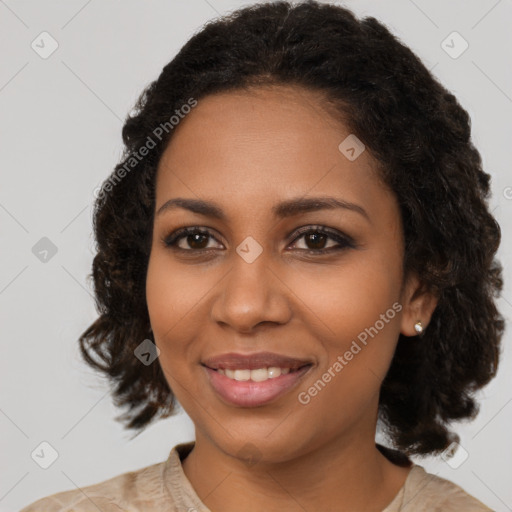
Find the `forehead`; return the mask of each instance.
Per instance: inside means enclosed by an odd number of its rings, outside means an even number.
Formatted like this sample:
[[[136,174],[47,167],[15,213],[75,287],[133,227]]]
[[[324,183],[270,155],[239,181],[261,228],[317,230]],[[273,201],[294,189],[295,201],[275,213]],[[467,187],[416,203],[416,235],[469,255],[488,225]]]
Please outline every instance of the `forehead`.
[[[346,201],[372,203],[383,193],[383,186],[377,178],[374,161],[366,150],[354,160],[349,160],[339,147],[351,134],[348,127],[329,113],[327,104],[320,93],[290,86],[274,86],[243,91],[233,91],[214,94],[198,100],[198,104],[176,127],[169,144],[161,157],[157,177],[157,207],[172,197],[190,197],[213,198],[235,212],[257,208],[261,209],[267,201],[307,195],[340,194]]]

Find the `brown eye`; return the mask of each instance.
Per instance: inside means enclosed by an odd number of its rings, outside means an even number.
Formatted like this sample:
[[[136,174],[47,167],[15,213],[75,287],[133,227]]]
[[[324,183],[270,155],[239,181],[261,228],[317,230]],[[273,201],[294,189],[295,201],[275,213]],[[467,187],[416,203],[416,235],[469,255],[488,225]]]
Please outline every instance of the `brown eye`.
[[[196,228],[183,228],[175,232],[163,239],[166,246],[172,248],[190,252],[209,249],[208,245],[210,241],[215,239],[210,232]]]
[[[316,253],[320,254],[350,248],[355,248],[355,244],[353,240],[346,235],[320,227],[309,226],[298,230],[297,234],[300,235],[294,239],[293,246],[297,248],[296,246],[302,238],[305,247],[298,247],[298,249],[307,252]],[[328,244],[330,239],[332,245],[326,246]]]
[[[209,239],[209,235],[199,233],[197,234],[188,234],[184,239],[192,249],[205,249],[208,244]]]
[[[300,251],[313,254],[320,254],[344,250],[357,247],[352,238],[337,231],[329,230],[327,228],[311,226],[306,226],[298,230],[296,234],[297,235],[292,245],[295,246],[302,240],[306,247],[295,247]],[[209,231],[194,227],[187,227],[178,230],[165,237],[162,239],[166,247],[180,251],[191,253],[205,251],[217,248],[208,244],[212,241],[216,242],[223,247]],[[328,245],[330,240],[331,245]]]
[[[308,248],[313,249],[323,249],[326,242],[329,237],[325,234],[316,232],[304,235],[304,239]]]

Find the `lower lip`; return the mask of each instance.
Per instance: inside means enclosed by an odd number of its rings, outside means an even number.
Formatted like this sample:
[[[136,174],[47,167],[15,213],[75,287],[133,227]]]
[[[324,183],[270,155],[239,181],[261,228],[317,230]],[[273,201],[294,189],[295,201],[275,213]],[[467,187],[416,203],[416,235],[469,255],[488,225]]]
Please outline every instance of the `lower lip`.
[[[298,383],[309,370],[312,366],[307,366],[297,371],[261,382],[247,381],[238,381],[227,377],[214,370],[207,367],[203,367],[207,372],[210,383],[219,396],[226,402],[232,405],[243,407],[255,407],[264,405],[276,399],[289,391],[298,384]]]

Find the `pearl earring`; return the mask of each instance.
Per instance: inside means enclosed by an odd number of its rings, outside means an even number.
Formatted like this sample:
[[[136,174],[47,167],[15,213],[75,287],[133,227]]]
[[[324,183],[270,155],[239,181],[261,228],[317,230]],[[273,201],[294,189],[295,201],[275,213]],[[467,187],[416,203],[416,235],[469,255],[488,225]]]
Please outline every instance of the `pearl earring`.
[[[414,328],[417,333],[420,334],[423,332],[423,327],[421,321],[417,321],[414,325]]]

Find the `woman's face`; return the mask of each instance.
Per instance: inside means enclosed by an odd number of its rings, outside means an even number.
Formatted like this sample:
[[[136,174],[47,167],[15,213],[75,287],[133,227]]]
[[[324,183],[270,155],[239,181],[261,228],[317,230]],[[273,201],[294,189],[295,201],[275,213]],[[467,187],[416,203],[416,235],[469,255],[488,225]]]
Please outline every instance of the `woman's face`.
[[[160,351],[159,361],[172,390],[196,426],[196,434],[226,453],[242,458],[248,454],[269,461],[289,460],[330,442],[374,436],[379,390],[392,358],[400,331],[412,336],[413,317],[407,317],[408,284],[402,289],[403,237],[396,197],[378,180],[370,154],[355,143],[346,127],[330,118],[320,106],[319,98],[312,92],[292,87],[275,87],[249,92],[218,93],[199,100],[197,106],[180,122],[160,162],[157,176],[154,230],[146,287],[148,308],[155,341]],[[208,233],[185,234],[168,247],[173,232],[186,227]],[[170,205],[158,212],[169,201],[179,199],[194,201],[195,207]]]

